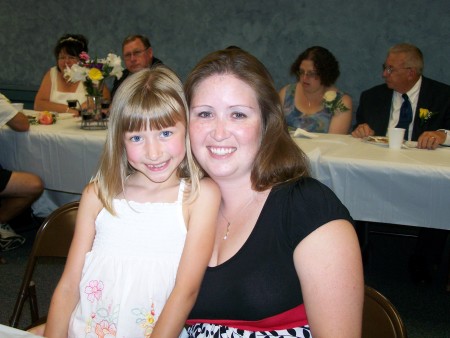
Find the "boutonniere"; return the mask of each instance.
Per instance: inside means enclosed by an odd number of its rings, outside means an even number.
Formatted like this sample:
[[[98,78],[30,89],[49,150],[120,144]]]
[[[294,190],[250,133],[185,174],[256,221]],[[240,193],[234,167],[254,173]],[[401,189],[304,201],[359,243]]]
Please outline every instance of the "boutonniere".
[[[333,116],[337,111],[340,112],[344,112],[349,110],[342,101],[342,96],[340,97],[339,98],[336,91],[326,91],[323,97],[323,104],[325,108],[329,109]]]
[[[432,112],[425,108],[420,108],[419,111],[419,117],[421,121],[421,125],[423,125],[433,116],[437,114],[436,112]]]

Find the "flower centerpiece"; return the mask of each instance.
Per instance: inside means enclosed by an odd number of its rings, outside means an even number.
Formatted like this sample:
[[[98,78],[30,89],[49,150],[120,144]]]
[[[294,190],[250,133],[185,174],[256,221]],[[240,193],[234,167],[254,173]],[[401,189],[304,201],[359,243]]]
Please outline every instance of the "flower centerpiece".
[[[419,117],[421,121],[421,125],[423,125],[433,116],[437,114],[437,113],[429,111],[428,109],[424,108],[420,108],[419,111]]]
[[[340,112],[344,112],[349,110],[342,101],[342,96],[338,96],[336,91],[331,90],[326,92],[325,93],[323,97],[323,104],[325,108],[329,109],[332,115],[335,115],[337,111]]]
[[[91,59],[89,55],[85,52],[82,52],[79,56],[80,60],[78,63],[66,68],[64,72],[64,77],[71,82],[83,81],[86,91],[89,96],[102,96],[104,81],[107,77],[113,76],[120,80],[122,73],[121,58],[115,54],[109,53],[106,59]]]

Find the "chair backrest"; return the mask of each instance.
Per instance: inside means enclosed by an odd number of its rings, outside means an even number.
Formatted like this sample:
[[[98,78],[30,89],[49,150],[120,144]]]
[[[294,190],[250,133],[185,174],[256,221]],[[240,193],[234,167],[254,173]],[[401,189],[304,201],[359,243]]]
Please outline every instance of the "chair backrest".
[[[363,313],[362,338],[369,338],[381,337],[386,338],[406,338],[407,336],[406,329],[402,320],[397,310],[389,300],[378,291],[368,286],[365,286],[365,293]]]
[[[30,282],[33,294],[34,284],[32,281],[33,274],[39,257],[67,257],[74,232],[79,201],[66,204],[57,209],[46,218],[40,227],[36,235],[34,242],[27,264],[25,272],[10,322],[11,327],[17,327],[25,300],[30,296]],[[32,306],[32,313],[31,317],[33,322],[38,319],[38,314],[37,307],[33,308],[35,300],[30,299]]]

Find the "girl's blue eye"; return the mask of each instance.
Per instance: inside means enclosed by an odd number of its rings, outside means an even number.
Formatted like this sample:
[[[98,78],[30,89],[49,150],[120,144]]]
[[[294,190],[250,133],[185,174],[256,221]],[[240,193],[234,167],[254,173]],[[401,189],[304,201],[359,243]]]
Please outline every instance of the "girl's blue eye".
[[[137,135],[133,136],[129,139],[133,142],[138,142],[142,140],[142,137]]]
[[[170,131],[161,131],[161,134],[160,132],[161,137],[166,138],[172,135],[174,133]]]

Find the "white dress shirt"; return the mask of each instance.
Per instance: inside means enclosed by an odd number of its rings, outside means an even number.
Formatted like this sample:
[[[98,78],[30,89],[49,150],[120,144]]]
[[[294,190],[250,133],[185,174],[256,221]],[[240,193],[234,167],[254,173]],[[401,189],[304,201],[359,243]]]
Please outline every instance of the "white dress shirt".
[[[411,140],[415,115],[417,106],[420,89],[422,81],[422,76],[416,83],[407,93],[409,100],[411,104],[413,116],[412,115],[412,120],[409,126],[408,131],[408,140]],[[394,91],[392,99],[390,118],[388,128],[395,128],[398,123],[400,114],[400,109],[402,104],[404,100],[401,93]]]
[[[17,109],[13,106],[11,104],[8,98],[7,98],[2,94],[0,92],[0,127],[2,127],[9,121],[18,113]]]

